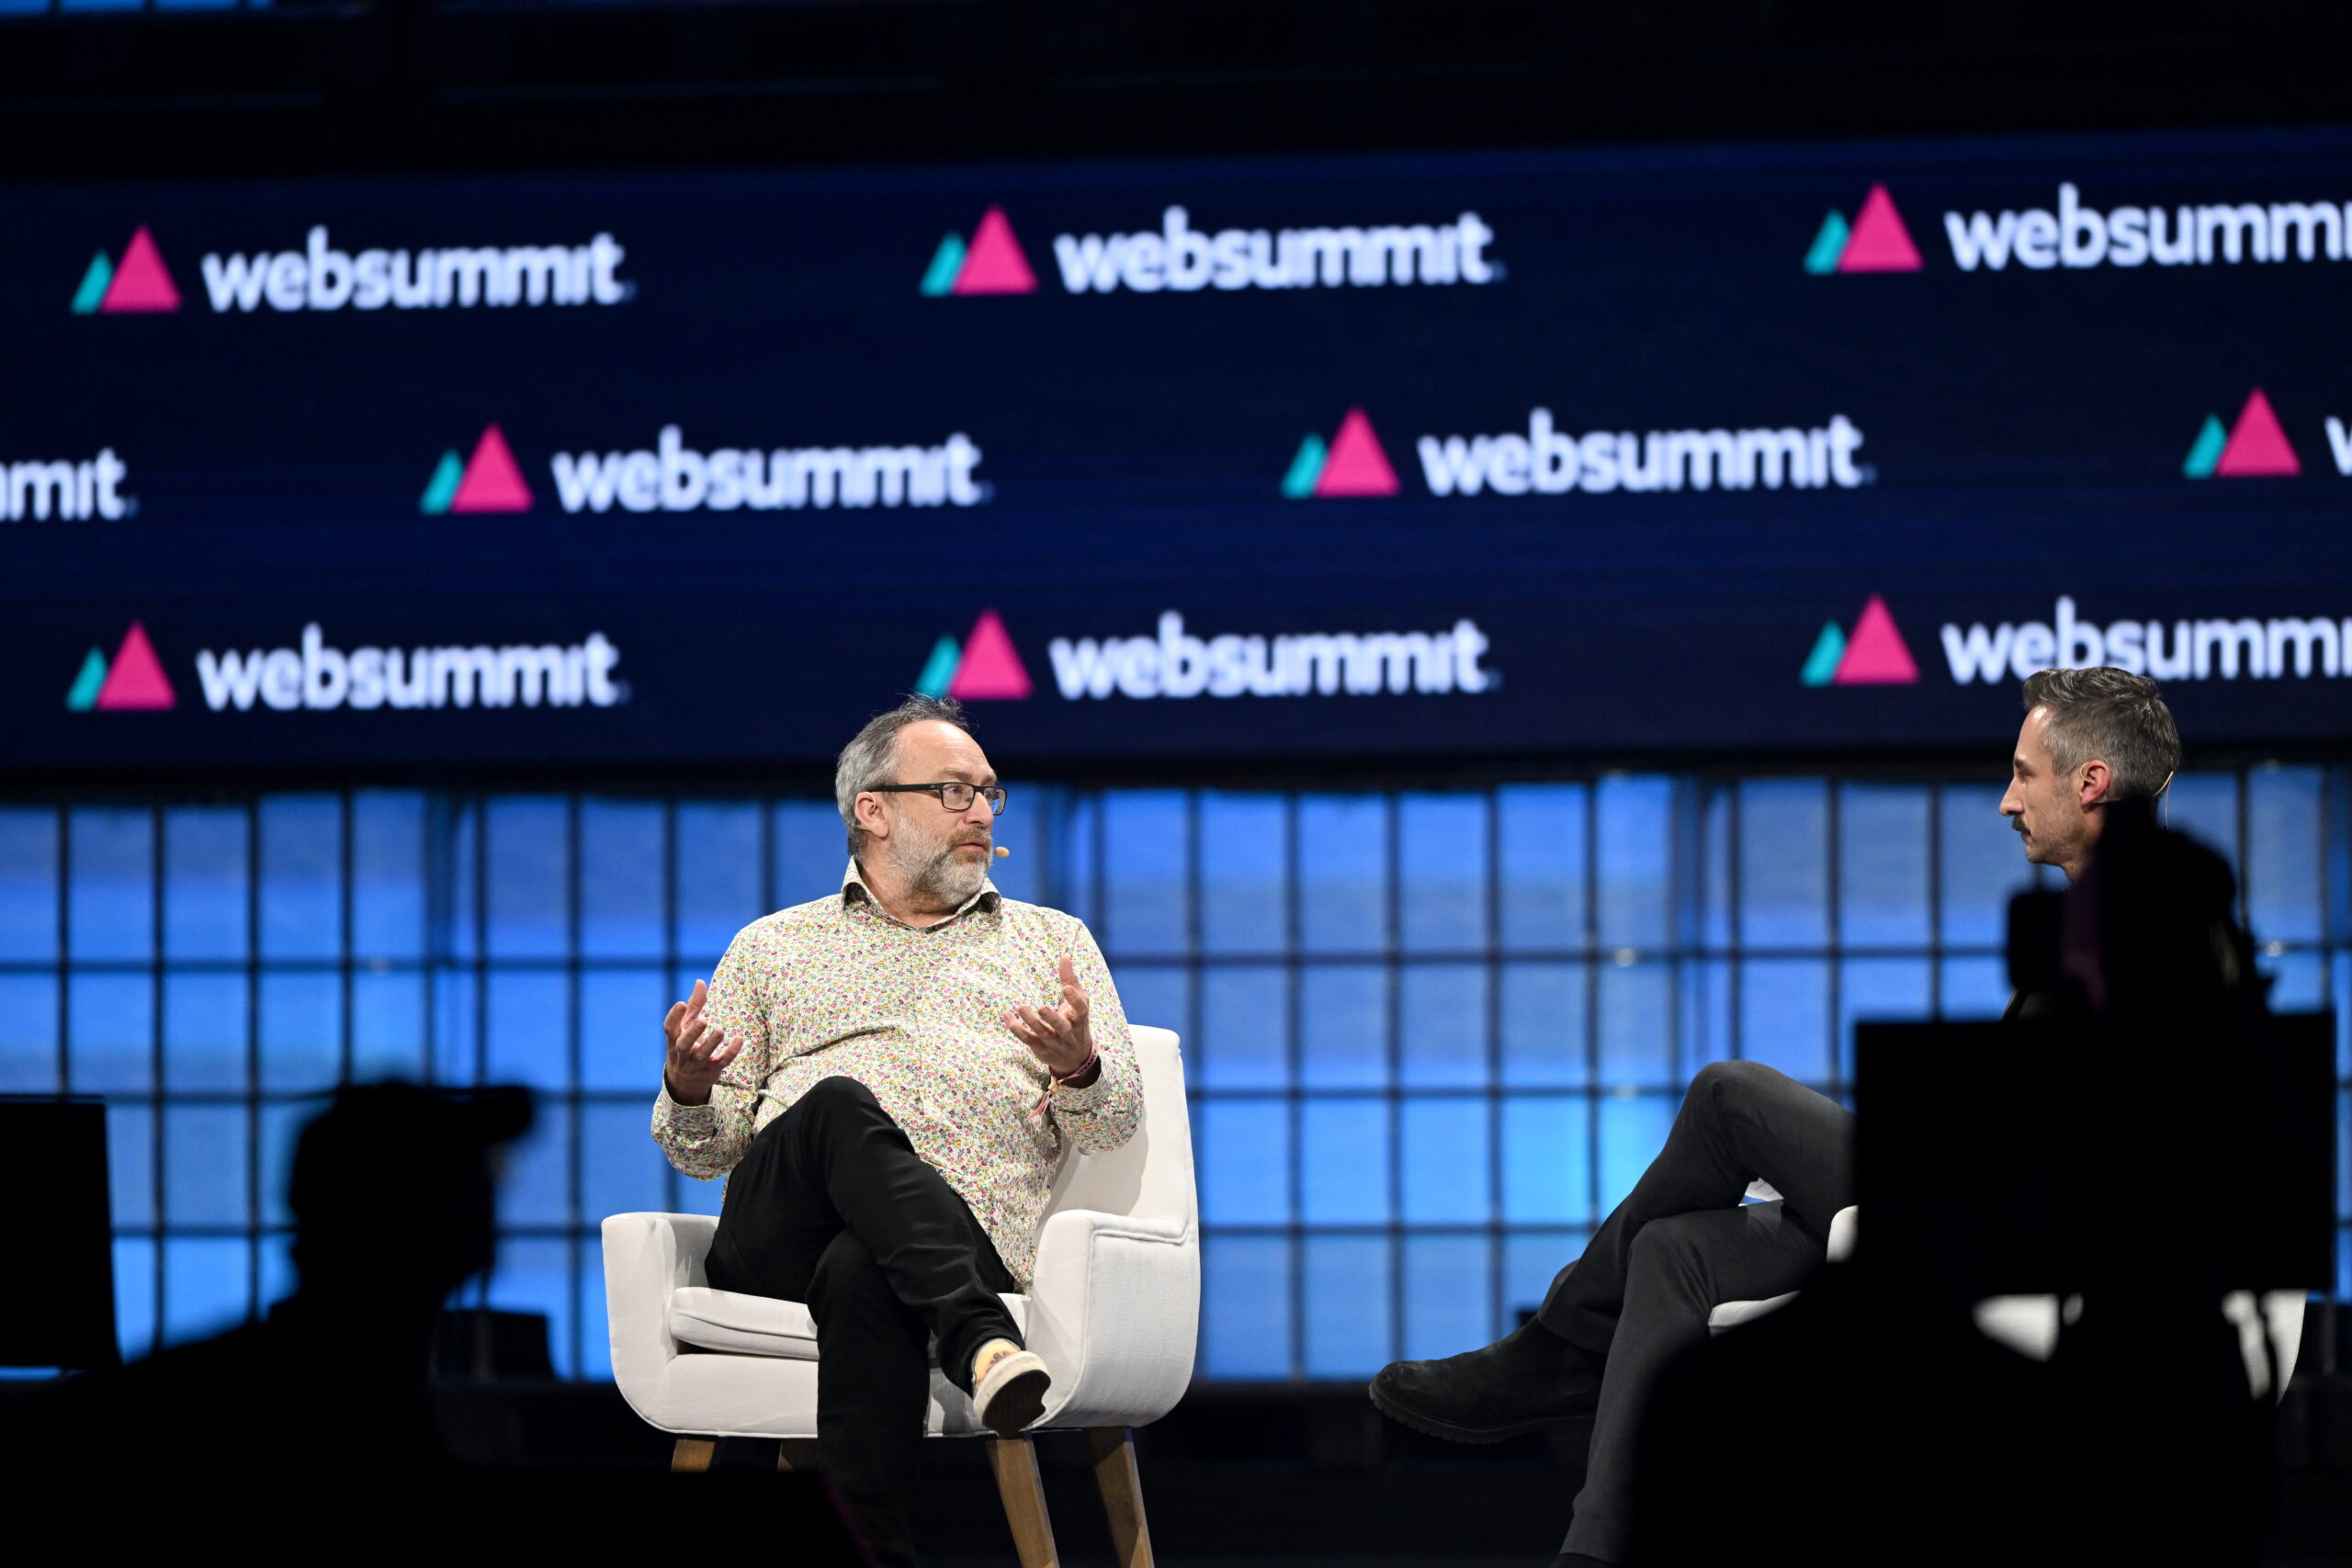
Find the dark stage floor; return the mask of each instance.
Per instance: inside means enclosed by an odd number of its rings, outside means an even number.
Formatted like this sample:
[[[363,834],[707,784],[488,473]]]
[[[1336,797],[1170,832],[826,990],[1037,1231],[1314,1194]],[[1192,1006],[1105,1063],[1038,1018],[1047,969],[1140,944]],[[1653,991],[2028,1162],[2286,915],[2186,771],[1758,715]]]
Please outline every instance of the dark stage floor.
[[[1557,1547],[1584,1461],[1581,1439],[1533,1438],[1475,1450],[1428,1438],[1382,1419],[1356,1387],[1200,1387],[1169,1417],[1136,1438],[1157,1559],[1172,1568],[1545,1568]],[[451,1385],[443,1396],[452,1435],[480,1462],[661,1468],[670,1443],[639,1423],[609,1385],[510,1384]],[[2261,1559],[2266,1568],[2352,1564],[2352,1376],[2298,1382],[2283,1413],[2278,1524]],[[932,1568],[1013,1568],[1014,1559],[981,1444],[941,1441],[928,1446],[920,1538]],[[1052,1433],[1038,1440],[1048,1501],[1065,1568],[1108,1568],[1109,1541],[1079,1435]],[[772,1447],[746,1442],[722,1446],[718,1468],[762,1472],[774,1463]]]
[[[1580,1440],[1535,1438],[1471,1449],[1428,1438],[1379,1418],[1358,1387],[1200,1387],[1168,1419],[1136,1435],[1156,1558],[1169,1568],[1545,1568],[1557,1548],[1584,1460]],[[666,1494],[670,1438],[640,1423],[612,1385],[520,1379],[443,1384],[437,1392],[445,1438],[460,1459],[486,1469],[594,1475],[646,1478],[613,1496]],[[2282,1412],[2278,1525],[2259,1561],[2267,1568],[2352,1565],[2352,1375],[2297,1382]],[[975,1441],[929,1444],[919,1538],[931,1568],[1014,1568],[1013,1551],[982,1445]],[[1109,1568],[1109,1540],[1079,1434],[1049,1434],[1038,1440],[1047,1498],[1065,1568]],[[733,1503],[774,1475],[773,1446],[745,1441],[721,1445],[716,1470],[735,1472]],[[40,1385],[0,1382],[0,1421],[17,1426]],[[147,1461],[168,1475],[168,1449]],[[697,1478],[675,1478],[683,1503]]]

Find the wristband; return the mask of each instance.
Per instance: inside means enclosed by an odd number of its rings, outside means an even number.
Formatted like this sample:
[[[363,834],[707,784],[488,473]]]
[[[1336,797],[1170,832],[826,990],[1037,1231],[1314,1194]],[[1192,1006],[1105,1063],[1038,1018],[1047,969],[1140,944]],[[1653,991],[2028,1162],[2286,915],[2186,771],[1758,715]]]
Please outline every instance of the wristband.
[[[1050,1084],[1028,1114],[1028,1120],[1035,1121],[1041,1119],[1050,1105],[1053,1089],[1082,1076],[1099,1063],[1099,1049],[1090,1051],[1089,1056],[1069,1073],[1064,1074],[1049,1071]]]

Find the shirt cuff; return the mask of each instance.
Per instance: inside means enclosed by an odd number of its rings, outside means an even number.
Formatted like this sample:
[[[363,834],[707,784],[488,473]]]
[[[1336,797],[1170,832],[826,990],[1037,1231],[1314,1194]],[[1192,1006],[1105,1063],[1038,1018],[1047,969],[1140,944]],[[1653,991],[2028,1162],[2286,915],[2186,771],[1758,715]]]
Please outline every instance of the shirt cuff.
[[[657,1111],[668,1122],[681,1131],[691,1134],[708,1133],[716,1128],[716,1105],[709,1100],[700,1105],[685,1105],[673,1100],[669,1094],[665,1081],[662,1086],[657,1101]]]
[[[1067,1083],[1055,1083],[1051,1090],[1051,1104],[1057,1112],[1091,1113],[1103,1108],[1109,1090],[1109,1064],[1107,1060],[1100,1060],[1093,1083],[1081,1087]]]

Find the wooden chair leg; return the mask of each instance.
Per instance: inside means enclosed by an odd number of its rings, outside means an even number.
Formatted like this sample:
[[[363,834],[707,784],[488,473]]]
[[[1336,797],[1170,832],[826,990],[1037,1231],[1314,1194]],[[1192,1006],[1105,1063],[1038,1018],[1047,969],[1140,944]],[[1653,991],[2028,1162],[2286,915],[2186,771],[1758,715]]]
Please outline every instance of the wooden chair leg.
[[[1087,1435],[1095,1479],[1107,1512],[1117,1568],[1153,1568],[1154,1562],[1131,1430],[1125,1428],[1091,1428]]]
[[[676,1440],[670,1469],[674,1472],[706,1472],[711,1468],[716,1451],[716,1440],[711,1438],[682,1437]]]
[[[818,1468],[817,1445],[814,1439],[784,1439],[779,1441],[775,1469],[782,1472],[812,1472]]]
[[[1029,1438],[1003,1438],[991,1437],[986,1440],[1008,1523],[1013,1536],[1021,1568],[1059,1568],[1035,1448]]]

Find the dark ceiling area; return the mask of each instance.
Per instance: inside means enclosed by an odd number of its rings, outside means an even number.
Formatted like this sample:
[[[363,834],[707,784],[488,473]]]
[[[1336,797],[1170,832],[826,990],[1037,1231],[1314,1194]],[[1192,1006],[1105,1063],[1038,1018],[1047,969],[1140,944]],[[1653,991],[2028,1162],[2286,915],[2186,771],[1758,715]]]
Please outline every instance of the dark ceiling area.
[[[2344,117],[2352,7],[2307,0],[1860,3],[1856,0],[865,0],[765,4],[520,4],[499,0],[297,1],[264,10],[56,12],[0,20],[0,176],[36,179],[391,170],[753,164],[1881,135],[1936,132],[2311,124]]]

